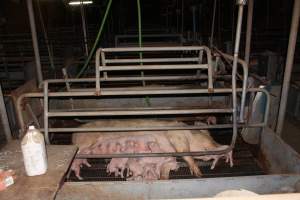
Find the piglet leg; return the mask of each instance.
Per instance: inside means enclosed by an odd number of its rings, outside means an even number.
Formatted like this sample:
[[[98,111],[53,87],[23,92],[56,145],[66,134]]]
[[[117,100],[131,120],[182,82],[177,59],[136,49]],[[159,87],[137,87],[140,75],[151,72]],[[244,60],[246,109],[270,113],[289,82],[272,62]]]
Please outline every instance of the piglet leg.
[[[214,156],[213,159],[213,160],[212,164],[210,168],[212,171],[215,167],[219,159],[219,157],[218,156]]]
[[[88,159],[83,159],[82,164],[83,164],[88,167],[91,167],[91,164],[86,160]]]
[[[176,152],[188,152],[190,151],[189,144],[187,138],[183,135],[179,134],[175,135],[175,134],[170,137],[170,141],[173,147],[175,148]],[[192,156],[183,156],[183,158],[187,163],[190,169],[191,174],[196,176],[201,178],[202,174],[199,168],[194,160]]]
[[[230,167],[233,167],[233,160],[232,151],[231,151],[227,153],[226,158],[226,163],[230,162],[228,163],[230,163]]]

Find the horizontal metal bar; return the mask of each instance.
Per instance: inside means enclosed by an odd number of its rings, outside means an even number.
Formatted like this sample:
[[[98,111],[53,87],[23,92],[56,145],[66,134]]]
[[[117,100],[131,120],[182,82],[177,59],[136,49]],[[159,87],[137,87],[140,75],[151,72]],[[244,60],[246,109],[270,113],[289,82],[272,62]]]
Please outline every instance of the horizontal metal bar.
[[[208,151],[188,152],[176,152],[152,153],[139,153],[111,154],[80,154],[80,153],[75,156],[75,158],[79,159],[88,158],[129,158],[148,157],[168,157],[191,156],[197,156],[212,155],[216,155],[225,154],[231,151],[233,147],[229,146],[228,148],[224,150],[214,151]]]
[[[81,127],[73,128],[49,128],[49,132],[54,133],[60,133],[64,132],[65,133],[84,132],[88,133],[99,132],[122,132],[143,131],[155,131],[176,130],[196,130],[217,129],[228,129],[233,127],[233,125],[231,124],[216,124],[218,125],[213,125],[193,126],[174,126],[154,127],[105,127],[85,128],[79,128]],[[263,123],[257,123],[255,124],[238,124],[238,128],[252,128],[263,127],[266,125]],[[40,131],[44,132],[44,129],[40,129]]]
[[[59,117],[80,116],[121,116],[142,115],[157,115],[186,114],[194,114],[215,113],[231,113],[234,111],[231,109],[185,109],[181,110],[137,110],[133,111],[129,110],[123,111],[122,110],[116,111],[115,110],[109,111],[95,111],[75,112],[48,112],[48,117]]]
[[[168,38],[173,37],[171,38],[176,37],[182,38],[182,34],[143,34],[143,38],[155,38],[160,37],[158,38],[163,38],[167,37]],[[117,39],[132,38],[138,38],[138,35],[130,34],[124,34],[120,35],[116,35],[115,38]]]
[[[107,48],[101,49],[101,51],[106,52],[132,52],[149,51],[190,51],[194,50],[198,51],[199,50],[203,50],[207,48],[208,47],[202,46],[178,46],[176,47],[133,47],[121,48]]]
[[[211,92],[207,90],[209,89],[177,89],[169,90],[171,89],[167,87],[163,87],[167,89],[159,90],[155,89],[149,90],[145,90],[148,88],[142,87],[141,86],[140,90],[136,89],[137,90],[130,90],[130,88],[111,88],[113,89],[102,88],[100,96],[111,96],[118,95],[116,96],[129,95],[154,95],[163,94],[161,95],[168,94],[206,94],[217,93],[219,94],[224,93],[232,93],[232,89],[230,88],[216,88]],[[79,96],[77,97],[88,96],[96,96],[95,92],[91,91],[81,91],[75,92],[71,91],[73,92],[50,92],[48,93],[48,97],[74,97]],[[43,93],[25,93],[22,97],[22,98],[27,97],[43,97]],[[241,87],[236,89],[241,92],[242,91]],[[248,91],[253,91],[250,89],[248,89]],[[255,91],[257,90],[252,90]]]
[[[103,61],[107,64],[118,63],[141,63],[139,62],[146,63],[152,63],[161,62],[159,63],[168,62],[199,62],[199,57],[190,57],[186,58],[149,58],[131,59],[106,59]]]
[[[124,90],[129,90],[129,88],[115,88],[111,90],[107,90],[106,88],[103,88],[100,95],[106,96],[121,95],[141,95],[146,94],[144,95],[157,94],[211,94],[211,92],[208,92],[208,89],[184,89],[171,91],[167,86],[165,90],[156,90],[142,91],[138,90],[126,91]],[[72,97],[81,96],[79,97],[86,96],[96,96],[95,92],[91,91],[80,91],[78,92],[51,92],[47,95],[50,97]],[[24,98],[32,97],[35,98],[39,97],[43,97],[43,93],[25,93],[19,97],[20,101]],[[231,95],[232,90],[231,88],[215,88],[212,93],[220,94],[225,93],[223,94],[230,93]],[[248,91],[246,92],[263,92],[268,95],[268,93],[265,89],[259,88],[250,88],[246,90]],[[242,88],[237,88],[237,92],[242,92]],[[178,92],[179,93],[174,93],[174,92]],[[144,89],[146,88],[142,88],[140,89]]]
[[[142,77],[138,76],[128,77],[113,77],[111,76],[107,78],[102,80],[102,78],[101,77],[100,81],[137,81],[145,80],[146,81],[159,81],[172,80],[176,81],[176,80],[180,81],[185,80],[207,80],[207,75],[203,75],[199,76],[195,75],[185,75],[179,76],[173,75],[175,76],[170,75],[168,76],[146,76]]]
[[[131,91],[127,89],[126,91],[125,87],[122,91],[115,91],[117,90],[112,91],[106,90],[103,88],[101,91],[101,95],[109,96],[120,95],[165,95],[170,94],[168,95],[175,94],[210,94],[211,92],[207,89],[180,89],[168,90],[167,88],[163,90],[143,90],[145,91],[139,90],[133,90]],[[214,93],[230,93],[232,91],[231,87],[230,89],[222,90],[221,89],[217,92],[214,89]]]
[[[149,80],[154,79],[160,80],[164,80],[169,77],[173,79],[177,78],[179,79],[189,77],[193,78],[194,76],[183,75],[181,76],[176,76],[168,75],[170,76],[165,76],[161,75],[163,76],[153,76],[137,77],[111,77],[111,76],[106,79],[104,78],[100,78],[100,81],[107,81],[110,79],[118,81],[120,80],[124,81],[128,78],[128,79],[141,78],[149,78]],[[51,79],[47,80],[49,84],[62,83],[67,83],[65,82],[74,83],[93,82],[97,81],[96,80],[95,78],[83,78],[75,79],[69,78],[67,79]],[[231,75],[217,75],[216,77],[218,78],[225,77],[231,77]],[[204,77],[199,77],[202,78],[206,78],[207,80],[207,75],[200,75]],[[141,80],[139,79],[138,79],[136,80]],[[83,90],[85,89],[83,88],[82,88]],[[162,79],[159,79],[160,78]]]
[[[100,66],[99,69],[101,71],[117,71],[134,70],[164,70],[189,69],[207,69],[209,65],[205,64],[186,64],[184,65],[145,65],[127,66]]]
[[[68,78],[67,80],[65,79],[49,79],[46,81],[50,84],[51,83],[59,83],[72,82],[74,83],[79,82],[77,83],[86,82],[93,82],[97,79],[93,78]]]
[[[155,80],[191,80],[206,79],[207,81],[208,76],[206,75],[201,75],[200,77],[195,75],[180,75],[182,76],[171,75],[165,76],[161,75],[163,76],[146,76],[142,77],[138,76],[115,77],[113,77],[111,76],[105,79],[106,78],[100,78],[100,81],[139,81],[144,80],[148,81]],[[65,82],[74,83],[81,83],[85,82],[90,83],[90,82],[94,82],[97,80],[94,78],[89,78],[75,79],[70,78],[66,79],[51,79],[47,81],[50,83],[67,83]],[[223,78],[221,77],[229,78],[232,76],[230,75],[216,75],[215,78]],[[81,88],[80,91],[85,90],[85,88]],[[90,88],[93,89],[95,88]]]

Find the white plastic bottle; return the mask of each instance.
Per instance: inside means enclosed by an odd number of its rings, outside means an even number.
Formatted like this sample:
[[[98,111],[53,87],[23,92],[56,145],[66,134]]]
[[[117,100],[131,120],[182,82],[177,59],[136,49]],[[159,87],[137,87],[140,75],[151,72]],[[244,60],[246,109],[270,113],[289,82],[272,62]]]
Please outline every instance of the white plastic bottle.
[[[40,175],[46,173],[47,169],[47,159],[45,145],[44,137],[42,133],[37,129],[33,126],[29,126],[29,127],[26,134],[23,138],[21,143],[21,147],[23,155],[24,163],[26,172],[28,176],[33,176]]]

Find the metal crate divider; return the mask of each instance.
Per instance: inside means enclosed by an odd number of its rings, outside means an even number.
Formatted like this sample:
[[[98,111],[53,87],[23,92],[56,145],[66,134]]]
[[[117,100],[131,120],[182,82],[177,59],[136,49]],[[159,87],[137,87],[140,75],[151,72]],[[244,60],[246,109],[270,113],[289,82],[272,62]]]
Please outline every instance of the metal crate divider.
[[[193,94],[226,93],[232,93],[235,88],[213,88],[211,58],[211,51],[206,47],[154,47],[148,47],[146,48],[126,48],[98,49],[96,56],[96,93],[89,91],[67,92],[58,92],[48,93],[48,81],[44,81],[44,130],[47,143],[50,143],[49,138],[48,131],[62,131],[62,129],[53,128],[49,130],[48,123],[49,117],[80,116],[117,116],[144,115],[189,114],[216,113],[234,113],[233,108],[213,109],[200,109],[172,110],[157,110],[107,111],[72,112],[49,112],[48,107],[48,98],[57,96],[93,96],[97,95],[101,96],[130,95],[177,94]],[[125,70],[141,70],[156,69],[160,70],[169,69],[208,69],[208,89],[185,89],[161,90],[157,89],[147,90],[115,90],[117,89],[111,90],[104,88],[100,89],[100,71],[106,72],[109,71],[118,71]],[[206,51],[207,59],[207,64],[173,65],[150,65],[136,66],[132,65],[120,66],[105,66],[105,64],[99,65],[100,55],[103,63],[115,63],[120,62],[127,63],[144,62],[144,60],[129,59],[127,60],[124,59],[116,61],[112,60],[106,61],[104,53],[107,52],[122,52],[127,51],[131,52],[150,51],[178,51],[178,49],[184,51]],[[176,127],[148,127],[129,129],[131,128],[122,128],[116,129],[106,128],[106,131],[117,131],[126,130],[130,131],[137,130],[179,130],[188,129],[221,128],[233,128],[233,135],[230,147],[228,149],[221,151],[191,152],[175,153],[169,153],[147,154],[147,156],[162,156],[179,155],[177,156],[193,155],[221,154],[232,150],[235,144],[237,133],[237,122],[234,120],[232,125],[213,125],[204,127],[202,126]],[[134,157],[145,156],[144,154],[124,155],[118,154],[120,155],[90,155],[93,157],[120,157],[124,156],[129,157],[133,156]],[[159,58],[151,60],[147,58],[146,62],[178,62],[178,58],[166,59]],[[65,127],[63,131],[69,132],[74,131],[88,131],[84,130],[76,128],[70,129]],[[93,130],[90,128],[91,131],[99,131],[99,127]],[[193,58],[189,58],[188,62],[195,59]],[[257,124],[255,125],[260,126],[265,123]],[[78,157],[86,156],[88,155],[78,155]],[[104,78],[109,79],[109,77],[104,75]],[[199,55],[203,55],[203,53],[199,53]],[[105,128],[101,128],[102,132]],[[201,56],[198,58],[202,60]]]
[[[50,145],[49,132],[57,133],[58,132],[82,132],[111,131],[162,130],[188,130],[201,129],[224,128],[233,128],[233,134],[230,147],[222,151],[188,152],[176,153],[159,153],[137,154],[94,155],[82,155],[78,154],[75,158],[85,158],[89,157],[98,158],[126,157],[177,156],[187,156],[185,155],[198,156],[212,154],[222,154],[232,150],[234,147],[237,135],[237,127],[265,127],[267,123],[268,113],[270,101],[269,93],[265,90],[260,88],[256,88],[246,89],[248,70],[247,65],[242,61],[238,59],[239,45],[243,12],[244,1],[238,1],[239,9],[236,37],[234,56],[228,56],[227,58],[233,60],[232,75],[232,88],[213,88],[212,70],[211,61],[211,55],[210,50],[206,47],[164,47],[130,48],[111,48],[98,50],[96,56],[96,78],[70,79],[62,79],[48,80],[44,81],[44,93],[27,93],[20,96],[17,101],[18,109],[18,115],[23,133],[25,129],[25,124],[22,115],[22,102],[24,98],[44,98],[44,129],[41,130],[45,133],[46,142]],[[153,110],[112,111],[60,112],[49,112],[48,104],[49,97],[80,97],[103,96],[142,95],[179,94],[221,94],[219,93],[232,94],[233,99],[232,108],[218,109],[190,109],[178,111],[174,109],[166,110],[155,110],[155,114],[159,115],[187,113],[232,113],[233,117],[233,124],[222,124],[202,126],[166,127],[123,127],[113,128],[109,127],[83,128],[49,128],[48,121],[50,117],[77,116],[105,116],[112,115],[117,116],[124,115],[128,116],[133,115],[149,115],[153,114]],[[208,89],[189,89],[175,88],[143,90],[126,90],[123,88],[116,89],[100,88],[100,82],[108,80],[113,81],[119,81],[122,79],[115,79],[108,77],[106,72],[110,71],[129,70],[147,70],[152,68],[156,70],[171,69],[175,68],[180,69],[208,69]],[[107,62],[111,63],[115,61],[105,59],[105,53],[110,52],[131,51],[138,52],[145,51],[162,51],[195,50],[200,51],[199,56],[199,62],[195,65],[161,65],[164,67],[152,65],[126,66],[114,66],[105,66]],[[236,111],[237,105],[237,92],[242,92],[241,111],[241,120],[245,102],[246,92],[261,92],[265,94],[267,100],[265,113],[263,122],[254,124],[238,124]],[[96,82],[96,88],[82,89],[79,90],[71,89],[66,92],[49,92],[48,89],[49,84],[58,83],[67,83],[78,82]],[[169,62],[197,61],[193,58],[177,59],[159,59],[151,60],[141,59],[135,60],[122,60],[123,63],[133,62],[134,63]],[[243,66],[243,88],[236,88],[236,75],[238,62]],[[207,59],[207,64],[202,64],[203,51],[206,51]],[[144,80],[148,77],[134,77],[134,80]],[[100,71],[104,71],[104,77],[100,79]],[[100,55],[102,62],[100,66]],[[152,77],[157,79],[160,77]]]

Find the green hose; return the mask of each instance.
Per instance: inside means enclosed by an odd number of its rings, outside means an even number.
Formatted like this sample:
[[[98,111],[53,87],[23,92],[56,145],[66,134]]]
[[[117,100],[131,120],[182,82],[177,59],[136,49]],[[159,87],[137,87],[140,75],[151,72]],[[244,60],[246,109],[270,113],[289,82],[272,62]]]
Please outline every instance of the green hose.
[[[110,1],[108,2],[104,16],[102,20],[100,28],[97,35],[96,39],[90,52],[87,59],[84,64],[80,71],[76,76],[76,78],[79,78],[86,69],[90,61],[94,54],[98,44],[100,37],[102,34],[103,30],[106,20],[107,17],[112,3],[112,0],[108,0]]]

